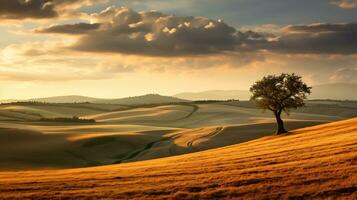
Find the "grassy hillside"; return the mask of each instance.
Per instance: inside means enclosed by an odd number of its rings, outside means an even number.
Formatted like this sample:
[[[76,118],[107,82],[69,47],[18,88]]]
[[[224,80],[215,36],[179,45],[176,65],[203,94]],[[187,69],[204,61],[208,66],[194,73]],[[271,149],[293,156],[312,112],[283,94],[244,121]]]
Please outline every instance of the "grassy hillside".
[[[31,198],[36,199],[45,197],[52,198],[99,198],[132,199],[250,199],[357,199],[357,118],[349,120],[305,128],[292,131],[287,135],[279,136],[271,136],[240,144],[202,152],[161,159],[100,167],[65,170],[56,170],[17,172],[0,172],[0,191],[2,198],[17,199]]]
[[[37,103],[25,102],[23,103],[18,103],[4,104],[0,105],[0,121],[6,120],[15,121],[28,121],[37,120],[43,117],[45,118],[66,117],[80,116],[96,114],[105,112],[109,112],[118,110],[127,109],[127,106],[118,105],[100,104],[64,103],[62,104],[58,103],[54,104],[44,103]]]
[[[275,120],[270,112],[263,112],[253,106],[238,102],[233,104],[229,103],[191,104],[163,106],[156,106],[148,108],[135,108],[128,110],[104,113],[97,115],[89,115],[84,117],[89,118],[93,118],[99,122],[107,122],[155,126],[185,128],[197,128],[209,126],[228,126],[240,124],[275,123]],[[289,116],[285,115],[284,119],[294,121],[298,120],[309,121],[334,121],[350,117],[357,116],[357,108],[346,108],[334,106],[315,104],[294,112]]]
[[[232,102],[198,103],[183,103],[164,105],[125,106],[114,104],[93,104],[81,103],[61,104],[21,103],[0,105],[0,154],[0,169],[8,170],[21,169],[66,168],[105,165],[121,162],[130,162],[172,156],[215,148],[244,142],[273,134],[275,130],[275,120],[271,113],[258,110],[250,102]],[[283,117],[289,130],[357,116],[357,108],[353,104],[343,105],[327,103],[319,102],[309,103],[307,107]],[[77,116],[83,119],[95,119],[96,123],[88,124],[50,120],[56,118],[71,118]],[[39,120],[46,117],[47,121]]]
[[[106,165],[121,162],[129,162],[159,158],[172,156],[194,152],[240,143],[272,134],[275,128],[275,123],[270,123],[228,126],[209,127],[185,129],[135,125],[93,124],[89,124],[43,123],[21,124],[8,122],[0,124],[0,159],[4,162],[0,162],[0,169],[5,170],[30,169],[83,167],[90,166]],[[322,123],[318,121],[293,121],[287,123],[287,127],[292,129]]]

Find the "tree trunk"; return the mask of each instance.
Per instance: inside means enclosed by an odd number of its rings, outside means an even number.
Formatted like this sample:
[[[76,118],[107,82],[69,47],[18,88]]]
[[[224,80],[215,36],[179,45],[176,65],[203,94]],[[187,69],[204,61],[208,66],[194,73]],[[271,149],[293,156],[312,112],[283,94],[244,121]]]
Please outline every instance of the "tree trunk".
[[[274,112],[276,118],[277,124],[277,130],[276,134],[279,135],[287,132],[284,127],[284,124],[282,119],[281,118],[281,112],[276,112],[278,111]]]

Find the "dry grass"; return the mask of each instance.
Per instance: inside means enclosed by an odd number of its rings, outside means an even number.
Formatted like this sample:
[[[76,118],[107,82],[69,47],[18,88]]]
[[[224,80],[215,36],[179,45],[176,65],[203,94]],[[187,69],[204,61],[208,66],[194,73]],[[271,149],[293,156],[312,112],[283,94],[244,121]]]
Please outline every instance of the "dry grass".
[[[94,199],[98,198],[119,199],[257,199],[311,199],[357,199],[357,118],[349,120],[311,127],[297,130],[288,135],[267,137],[245,143],[207,151],[168,158],[93,168],[62,170],[7,172],[0,172],[0,199],[37,199],[41,198],[56,199],[66,198],[77,199]]]
[[[236,144],[270,135],[275,131],[275,124],[270,123],[243,125],[220,127],[209,127],[190,129],[182,129],[148,126],[117,124],[103,124],[77,125],[75,124],[65,125],[58,124],[54,125],[26,124],[12,123],[8,122],[4,123],[0,123],[0,166],[0,170],[21,170],[58,169],[80,167],[84,167],[104,165],[120,162],[129,162],[154,159],[184,154]],[[291,121],[286,123],[288,129],[294,129],[302,127],[306,127],[322,123],[318,121]]]

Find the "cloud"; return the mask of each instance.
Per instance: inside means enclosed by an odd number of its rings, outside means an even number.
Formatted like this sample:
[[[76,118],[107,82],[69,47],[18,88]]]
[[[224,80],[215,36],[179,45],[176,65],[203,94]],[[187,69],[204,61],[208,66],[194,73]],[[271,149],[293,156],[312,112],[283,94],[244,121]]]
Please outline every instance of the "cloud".
[[[74,11],[75,11],[81,7],[86,6],[92,5],[96,3],[102,2],[102,0],[2,0],[0,4],[0,19],[17,19],[15,20],[24,19],[37,19],[54,18],[60,15],[72,15]]]
[[[1,4],[0,5],[0,18],[13,19],[35,18],[52,18],[57,16],[59,14],[53,9],[55,8],[54,4],[49,1],[41,0],[2,0]]]
[[[241,32],[230,26],[220,20],[213,20],[202,17],[181,17],[169,15],[154,11],[146,12],[137,12],[127,8],[122,7],[120,8],[110,7],[101,12],[91,15],[91,22],[102,25],[97,30],[88,32],[79,39],[72,49],[91,52],[105,52],[140,55],[151,56],[161,56],[165,57],[174,56],[189,56],[220,53],[228,51],[232,52],[238,49],[244,50],[252,44],[265,42],[264,36],[252,31]],[[53,26],[43,30],[43,32],[76,34],[80,25],[67,25]],[[92,27],[95,25],[85,24],[80,24],[81,27]]]
[[[335,24],[321,23],[317,23],[319,24],[303,25],[291,25],[284,28],[287,32],[306,33],[317,33],[336,32],[357,32],[357,24],[355,23],[345,23]]]
[[[54,25],[47,28],[41,28],[35,29],[35,32],[38,33],[51,33],[70,34],[82,34],[87,33],[91,31],[97,30],[100,26],[100,24],[98,23],[91,24],[85,23],[79,23],[75,24],[71,24],[59,25]]]
[[[268,44],[268,46],[262,48],[281,53],[315,54],[357,54],[357,24],[353,23],[346,23],[344,24],[322,24],[300,25],[291,25],[283,28],[284,32],[281,36],[277,37],[274,41]]]
[[[331,81],[336,82],[341,82],[356,83],[357,85],[357,67],[353,67],[355,68],[342,68],[335,71],[334,73],[330,78]]]
[[[258,53],[263,51],[267,51],[279,53],[300,54],[357,54],[357,23],[331,24],[324,23],[305,25],[291,25],[281,28],[278,26],[270,25],[262,29],[257,29],[249,30],[245,29],[239,30],[225,23],[221,20],[214,20],[203,17],[183,17],[165,14],[157,11],[141,12],[137,12],[131,9],[123,7],[119,8],[115,7],[109,7],[101,12],[90,15],[90,23],[86,23],[63,25],[54,25],[50,27],[39,29],[38,32],[47,33],[59,33],[73,35],[82,34],[78,39],[76,43],[70,47],[71,49],[84,52],[113,53],[148,56],[172,57],[189,56],[197,56],[211,54],[240,53]]]
[[[331,4],[334,4],[341,8],[348,9],[352,9],[357,8],[357,0],[335,0],[331,2],[333,3]]]

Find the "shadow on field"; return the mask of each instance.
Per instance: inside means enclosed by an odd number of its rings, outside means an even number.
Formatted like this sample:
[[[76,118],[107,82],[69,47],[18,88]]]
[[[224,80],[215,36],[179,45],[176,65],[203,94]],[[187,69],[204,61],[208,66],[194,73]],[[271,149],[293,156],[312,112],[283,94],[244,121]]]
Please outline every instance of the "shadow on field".
[[[46,134],[36,131],[12,128],[0,128],[0,168],[6,170],[56,168],[73,168],[123,163],[160,158],[206,150],[245,142],[266,136],[274,135],[275,129],[275,123],[267,123],[263,124],[256,124],[210,128],[184,129],[174,129],[143,131],[116,134],[101,136],[99,135],[83,139],[71,140],[68,134]],[[293,121],[285,123],[290,130],[320,124],[320,121]]]

